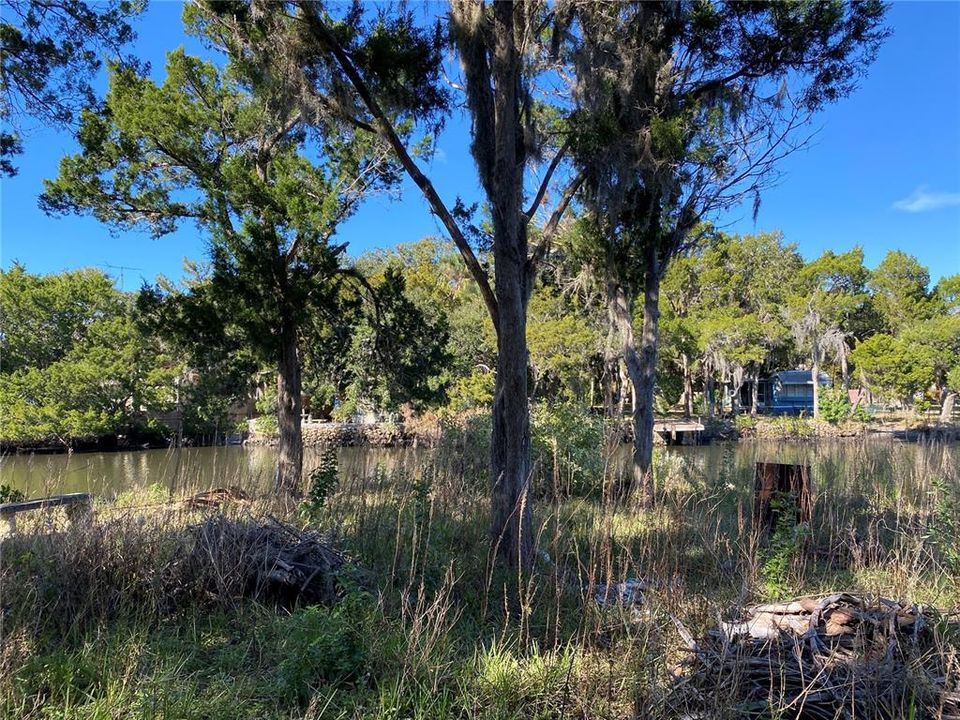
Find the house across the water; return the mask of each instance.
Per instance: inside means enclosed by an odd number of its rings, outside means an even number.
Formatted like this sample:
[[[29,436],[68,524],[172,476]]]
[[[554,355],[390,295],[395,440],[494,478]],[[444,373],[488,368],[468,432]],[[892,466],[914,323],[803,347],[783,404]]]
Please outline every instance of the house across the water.
[[[768,378],[760,379],[758,386],[758,411],[776,415],[789,415],[812,414],[814,391],[813,375],[811,370],[786,370],[775,373]],[[750,409],[752,388],[749,382],[741,388],[740,407],[746,410]],[[831,383],[829,376],[824,373],[819,373],[819,387],[828,387]]]

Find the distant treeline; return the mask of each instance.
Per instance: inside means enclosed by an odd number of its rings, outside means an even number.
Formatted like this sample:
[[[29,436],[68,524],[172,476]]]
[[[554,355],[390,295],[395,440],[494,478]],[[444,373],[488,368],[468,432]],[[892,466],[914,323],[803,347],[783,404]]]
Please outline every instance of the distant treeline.
[[[860,248],[806,262],[778,232],[739,237],[713,232],[711,242],[672,263],[661,286],[662,334],[658,361],[657,402],[662,412],[677,406],[704,414],[723,410],[719,398],[737,396],[740,384],[778,369],[817,364],[841,386],[868,388],[879,401],[906,405],[937,404],[960,387],[960,276],[945,277],[932,287],[928,270],[911,256],[892,250],[875,269],[866,268]],[[0,437],[6,443],[72,445],[102,436],[130,435],[150,440],[182,434],[194,439],[229,430],[251,410],[268,418],[276,412],[275,367],[232,330],[239,308],[213,306],[202,299],[209,280],[195,272],[181,288],[165,282],[134,294],[119,292],[105,273],[90,269],[40,276],[17,265],[0,273],[0,308],[3,314]],[[300,339],[304,409],[315,416],[345,419],[362,414],[463,410],[488,406],[492,399],[497,340],[479,292],[452,245],[429,239],[361,257],[350,269],[361,281],[340,287],[346,311],[336,319],[303,317]],[[606,408],[620,413],[631,400],[623,362],[609,342],[603,274],[584,260],[575,223],[557,244],[531,301],[528,331],[531,400],[537,403]]]

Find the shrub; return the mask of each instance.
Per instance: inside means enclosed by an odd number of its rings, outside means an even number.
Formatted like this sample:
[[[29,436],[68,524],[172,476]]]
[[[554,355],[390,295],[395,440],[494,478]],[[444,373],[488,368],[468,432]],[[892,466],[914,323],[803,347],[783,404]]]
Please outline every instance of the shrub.
[[[824,421],[834,424],[841,422],[847,419],[850,414],[850,410],[851,406],[846,391],[841,387],[821,387],[818,392],[820,416]]]
[[[809,526],[805,524],[796,524],[790,512],[785,512],[780,517],[770,540],[769,545],[761,555],[762,563],[760,572],[765,592],[770,599],[780,598],[794,594],[789,582],[790,572],[794,562],[802,550],[809,532]],[[779,502],[790,502],[785,497]]]
[[[531,413],[533,453],[534,462],[540,467],[545,484],[556,495],[586,495],[600,489],[604,472],[603,451],[604,442],[603,425],[600,419],[586,413],[582,407],[569,404],[538,404]]]
[[[338,465],[336,448],[326,448],[321,455],[319,463],[310,473],[307,495],[301,504],[301,514],[308,519],[315,520],[326,505],[327,500],[338,484]]]
[[[22,502],[25,498],[24,494],[20,491],[13,488],[5,484],[0,484],[0,504],[11,502]]]

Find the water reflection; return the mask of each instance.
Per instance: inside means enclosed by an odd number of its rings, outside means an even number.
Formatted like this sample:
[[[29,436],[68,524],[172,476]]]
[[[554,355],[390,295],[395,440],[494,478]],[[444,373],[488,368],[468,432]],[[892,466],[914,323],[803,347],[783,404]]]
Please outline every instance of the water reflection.
[[[869,438],[860,440],[798,443],[755,441],[699,447],[658,447],[660,473],[681,471],[694,485],[708,490],[724,488],[745,494],[751,492],[755,462],[778,462],[810,465],[816,492],[867,495],[901,493],[911,497],[922,491],[932,477],[951,483],[959,483],[957,466],[958,444],[904,443],[888,439]],[[0,482],[21,490],[29,497],[84,490],[106,498],[128,489],[158,484],[176,491],[193,491],[231,484],[255,491],[271,487],[275,453],[273,448],[232,446],[87,454],[7,456],[0,458]],[[390,470],[400,467],[412,470],[430,453],[426,450],[400,449],[344,448],[337,451],[342,476],[370,476],[379,464]],[[305,454],[306,473],[319,462],[319,451],[309,449]],[[628,448],[624,448],[619,461],[624,462],[629,456]]]
[[[275,454],[274,448],[228,446],[218,447],[148,450],[110,453],[11,455],[0,457],[0,482],[22,491],[29,497],[71,492],[91,492],[98,496],[111,497],[125,490],[159,484],[174,491],[186,490],[193,491],[221,486],[234,485],[255,491],[270,488],[273,477]],[[343,475],[371,474],[378,464],[390,470],[398,466],[413,466],[423,450],[399,449],[343,448],[338,451],[340,470]],[[319,462],[319,451],[307,449],[304,464],[306,473]]]

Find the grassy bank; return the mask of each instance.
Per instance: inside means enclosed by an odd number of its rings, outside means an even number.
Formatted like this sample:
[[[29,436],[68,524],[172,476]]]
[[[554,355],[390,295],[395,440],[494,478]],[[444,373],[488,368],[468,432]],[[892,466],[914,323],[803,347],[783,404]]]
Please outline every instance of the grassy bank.
[[[887,455],[852,455],[849,464],[818,467],[815,517],[809,529],[778,533],[768,548],[759,548],[750,528],[751,488],[723,470],[712,480],[680,457],[663,455],[658,464],[659,508],[650,514],[611,506],[598,495],[539,498],[536,510],[537,569],[523,584],[519,606],[506,592],[515,579],[489,567],[486,529],[488,503],[482,479],[462,446],[455,464],[441,453],[409,472],[375,472],[325,481],[304,507],[281,507],[264,500],[205,511],[162,502],[160,495],[133,507],[129,500],[98,507],[94,523],[68,528],[59,517],[35,518],[18,536],[3,543],[0,561],[0,716],[7,718],[439,718],[680,717],[686,709],[674,676],[686,652],[674,618],[696,638],[749,603],[845,589],[908,600],[948,610],[960,608],[960,496],[956,445],[930,444],[920,454],[892,444]],[[299,530],[314,530],[347,561],[336,577],[336,602],[300,607],[255,592],[236,570],[245,560],[242,546],[198,551],[196,527],[212,514],[246,526],[260,526],[269,515]],[[960,638],[946,615],[935,642],[946,684],[957,683]],[[601,608],[595,598],[597,587],[643,579],[643,603]],[[703,717],[742,717],[725,689],[697,699]],[[934,717],[919,691],[910,706],[916,717]]]

